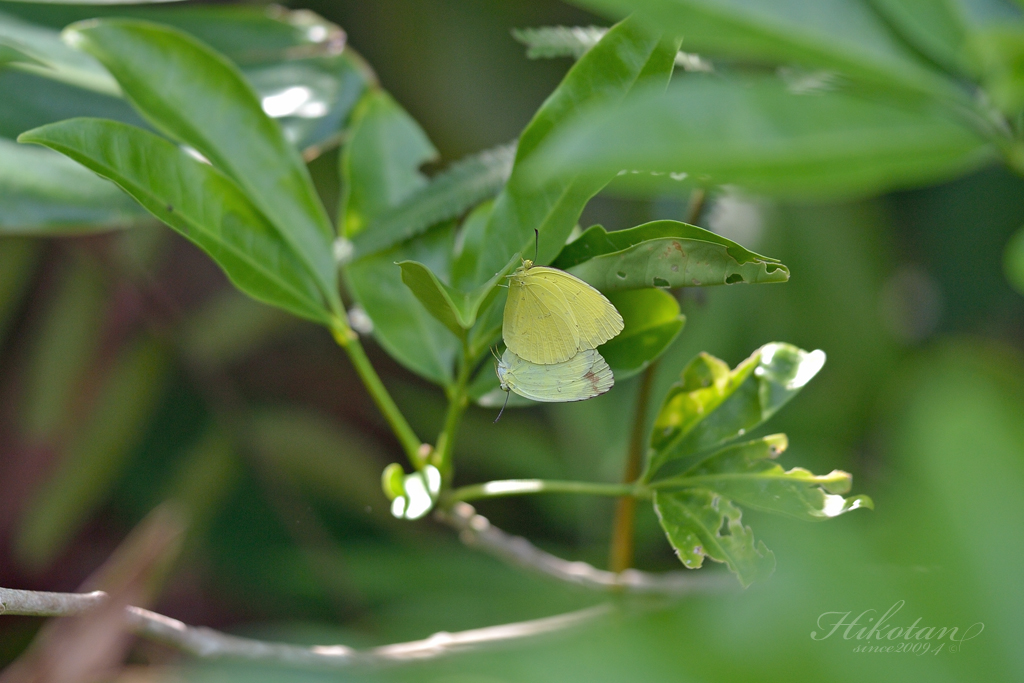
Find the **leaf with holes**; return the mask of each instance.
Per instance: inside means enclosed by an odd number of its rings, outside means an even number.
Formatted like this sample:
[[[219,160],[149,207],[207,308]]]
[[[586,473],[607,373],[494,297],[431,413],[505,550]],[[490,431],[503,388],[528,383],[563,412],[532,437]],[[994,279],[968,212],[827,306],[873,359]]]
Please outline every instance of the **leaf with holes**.
[[[728,500],[711,491],[702,488],[675,492],[654,492],[654,509],[670,543],[684,565],[689,568],[700,568],[705,557],[718,562],[724,562],[745,587],[758,580],[762,580],[773,574],[775,567],[775,556],[762,541],[755,542],[752,530],[742,524],[742,512]]]

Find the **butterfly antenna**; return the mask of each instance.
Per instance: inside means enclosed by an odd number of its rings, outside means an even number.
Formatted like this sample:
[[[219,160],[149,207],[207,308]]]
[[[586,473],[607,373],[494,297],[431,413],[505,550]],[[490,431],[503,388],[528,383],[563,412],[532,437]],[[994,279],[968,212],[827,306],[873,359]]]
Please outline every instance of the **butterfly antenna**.
[[[537,259],[539,254],[539,230],[535,228],[535,256],[534,263],[537,263]]]
[[[502,415],[504,410],[507,405],[509,399],[510,391],[506,391],[506,398],[504,403],[498,415],[494,421],[496,424]]]

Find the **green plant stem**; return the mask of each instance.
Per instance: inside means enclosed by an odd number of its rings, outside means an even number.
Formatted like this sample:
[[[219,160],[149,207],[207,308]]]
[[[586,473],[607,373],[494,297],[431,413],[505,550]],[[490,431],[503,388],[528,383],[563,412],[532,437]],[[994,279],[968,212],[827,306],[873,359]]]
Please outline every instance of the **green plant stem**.
[[[337,319],[332,329],[333,336],[339,345],[345,350],[368,391],[387,420],[406,453],[412,465],[418,470],[425,466],[429,448],[423,448],[424,444],[416,435],[395,403],[370,362],[357,336],[344,321]]]
[[[449,402],[444,426],[438,437],[431,459],[440,472],[445,485],[449,484],[452,478],[453,472],[452,456],[456,431],[469,402],[467,387],[472,365],[467,343],[463,341],[463,355],[454,388],[449,393]]]
[[[656,362],[648,366],[644,372],[638,394],[633,426],[623,478],[624,485],[635,481],[639,478],[646,440],[646,427],[648,407],[657,364]],[[623,571],[632,565],[633,558],[636,497],[627,496],[618,499],[613,522],[609,552],[609,570],[615,572]]]
[[[445,497],[446,506],[456,502],[519,495],[543,493],[568,493],[589,495],[646,497],[648,492],[645,486],[630,484],[619,484],[533,479],[516,479],[512,480],[500,480],[461,487],[453,490]]]

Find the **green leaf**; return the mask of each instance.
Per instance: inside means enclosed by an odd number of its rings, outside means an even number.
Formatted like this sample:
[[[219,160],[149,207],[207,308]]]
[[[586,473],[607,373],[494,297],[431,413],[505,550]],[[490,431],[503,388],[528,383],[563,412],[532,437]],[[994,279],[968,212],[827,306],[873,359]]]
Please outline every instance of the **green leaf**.
[[[114,76],[131,102],[155,127],[172,137],[193,147],[236,182],[308,266],[332,310],[340,308],[335,261],[332,252],[333,230],[301,157],[276,124],[263,111],[258,98],[236,67],[216,52],[179,30],[135,20],[113,19],[82,22],[65,29],[64,40],[96,57]]]
[[[95,92],[50,79],[36,73],[32,74],[14,69],[0,69],[0,90],[5,94],[0,100],[0,136],[13,139],[23,132],[37,127],[69,118],[84,116],[110,119],[145,127],[145,122],[123,98]]]
[[[121,474],[132,451],[139,445],[165,387],[169,360],[161,347],[153,340],[146,338],[134,342],[120,353],[113,366],[102,381],[87,424],[75,432],[54,473],[34,495],[25,512],[15,540],[16,557],[27,566],[38,569],[49,564],[86,522],[94,510],[103,502]]]
[[[684,173],[714,184],[734,183],[760,193],[814,198],[864,195],[946,179],[977,167],[994,158],[995,149],[973,129],[932,103],[923,102],[898,104],[839,91],[794,92],[776,78],[724,78],[690,77],[674,83],[665,94],[661,88],[649,88],[617,107],[591,108],[549,140],[529,161],[537,185],[577,172],[600,179],[626,168],[665,174]]]
[[[352,241],[356,257],[373,253],[413,237],[438,223],[458,217],[466,211],[496,194],[509,178],[515,154],[515,145],[508,145],[487,150],[460,161],[434,178],[399,204],[377,216],[369,228],[358,233]]]
[[[117,95],[121,92],[117,83],[96,59],[70,48],[62,42],[57,31],[30,23],[5,13],[0,13],[0,48],[5,48],[6,59],[0,57],[0,63],[9,62],[11,66],[72,85],[108,95]]]
[[[512,29],[512,35],[515,40],[527,47],[527,57],[531,59],[565,57],[579,58],[600,41],[608,29],[603,27],[591,26],[586,27],[545,26],[536,28]]]
[[[109,295],[105,276],[98,263],[77,253],[61,270],[51,297],[47,302],[37,329],[28,348],[27,360],[19,404],[22,432],[30,443],[56,445],[65,436],[76,405],[81,401],[80,390],[82,381],[92,366],[103,332],[103,319]]]
[[[1000,109],[1009,114],[1015,114],[1024,108],[1024,26],[1020,22],[987,26],[972,31],[970,38],[970,51],[981,72],[981,79],[989,96]]]
[[[691,489],[684,491],[668,493],[659,491],[654,493],[654,509],[670,543],[684,565],[689,568],[700,568],[705,557],[725,563],[745,588],[755,581],[765,579],[773,573],[775,568],[774,554],[761,541],[755,542],[751,529],[742,524],[740,509],[710,490]]]
[[[1024,227],[1016,231],[1009,241],[1005,249],[1004,260],[1004,270],[1008,281],[1019,293],[1024,294]]]
[[[725,363],[707,354],[699,354],[684,370],[679,381],[671,387],[655,421],[651,441],[651,449],[644,476],[645,481],[664,474],[660,469],[671,462],[673,474],[698,464],[711,455],[711,451],[721,444],[750,432],[768,419],[802,389],[824,365],[825,355],[823,351],[806,352],[788,344],[773,342],[762,347],[731,371]]]
[[[841,0],[818,0],[812,7],[802,0],[774,0],[759,2],[744,0],[575,0],[580,4],[618,17],[633,12],[657,30],[684,36],[688,49],[712,55],[722,55],[774,64],[798,64],[809,67],[835,69],[863,79],[913,90],[953,94],[956,86],[944,79],[894,34],[884,20],[873,11],[868,2]]]
[[[866,496],[845,498],[841,495],[850,491],[852,475],[837,469],[826,475],[815,475],[803,468],[784,469],[772,460],[787,449],[788,442],[784,434],[776,434],[757,440],[734,445],[723,449],[679,476],[659,482],[659,490],[670,490],[678,488],[694,488],[710,490],[745,507],[811,521],[825,520],[861,507],[874,508],[871,499]]]
[[[4,0],[11,2],[41,3],[46,4],[52,3],[57,4],[86,5],[118,5],[125,4],[130,5],[141,4],[149,2],[156,3],[163,3],[180,2],[184,0]]]
[[[871,0],[870,4],[882,15],[907,43],[913,46],[936,63],[951,71],[970,74],[971,70],[965,52],[967,29],[962,11],[957,0]]]
[[[49,150],[28,147],[0,138],[0,233],[40,236],[75,234],[125,228],[150,219],[131,198],[111,183],[101,179],[78,164]]]
[[[392,500],[391,512],[394,517],[401,519],[413,520],[422,518],[432,509],[440,492],[441,478],[439,470],[432,465],[427,465],[424,469],[405,476],[402,482],[403,494],[396,497]]]
[[[251,296],[311,320],[328,323],[330,318],[313,277],[277,231],[231,180],[210,165],[197,161],[175,145],[151,133],[120,123],[95,119],[72,119],[26,132],[18,140],[44,145],[64,154],[98,174],[115,182],[154,215],[208,253],[221,267],[236,286]]]
[[[640,372],[661,355],[678,336],[686,321],[675,298],[666,292],[653,289],[638,289],[640,290],[610,294],[609,299],[623,317],[625,327],[621,333],[600,347],[599,351],[612,369],[617,382]]]
[[[750,252],[738,244],[706,230],[680,222],[664,220],[652,222],[626,230],[608,233],[600,226],[591,227],[578,239],[566,246],[555,262],[554,266],[567,270],[603,292],[611,292],[651,287],[703,286],[742,283],[768,283],[789,281],[789,269],[776,260]]]
[[[494,275],[489,281],[469,292],[464,291],[451,287],[444,283],[428,268],[422,264],[414,261],[405,261],[398,263],[402,271],[402,280],[431,314],[460,338],[464,338],[467,331],[475,325],[478,312],[490,303],[498,293],[498,285],[512,270],[520,260],[520,255],[516,254],[503,269]]]
[[[562,126],[580,106],[595,100],[614,101],[622,98],[639,82],[655,82],[662,88],[670,77],[676,48],[662,44],[660,35],[647,30],[634,20],[626,20],[614,27],[572,67],[562,82],[543,104],[521,135],[512,174],[505,188],[496,200],[481,242],[488,246],[481,251],[474,271],[473,284],[482,283],[503,266],[514,253],[527,253],[533,246],[535,228],[540,234],[539,263],[549,263],[560,251],[588,200],[602,188],[615,173],[599,177],[577,178],[570,174],[539,184],[530,181],[524,171],[524,165],[542,143]]]
[[[247,80],[257,92],[264,112],[278,123],[287,139],[309,160],[318,156],[321,151],[337,144],[347,119],[369,84],[370,75],[361,61],[347,51],[337,55],[292,59],[277,63],[244,67],[243,72]]]
[[[10,325],[17,313],[24,297],[31,287],[42,245],[36,240],[21,238],[2,237],[0,241],[0,349],[5,339]]]
[[[344,237],[351,239],[366,231],[372,223],[428,184],[427,180],[419,170],[420,166],[437,158],[438,153],[417,123],[383,90],[374,90],[367,93],[354,112],[350,139],[344,150],[341,161],[342,175],[347,181],[343,185],[340,231]]]
[[[374,336],[389,354],[412,371],[438,384],[449,385],[452,380],[452,366],[461,346],[447,328],[433,317],[402,280],[402,270],[394,264],[400,261],[416,261],[445,278],[450,272],[455,226],[443,224],[390,249],[359,258],[344,266],[347,288],[374,323]],[[436,156],[436,152],[419,126],[392,98],[382,91],[370,91],[356,108],[347,143],[341,158],[341,173],[344,187],[340,223],[343,235],[354,236],[371,226],[374,220],[426,185],[428,180],[418,171],[420,165]]]

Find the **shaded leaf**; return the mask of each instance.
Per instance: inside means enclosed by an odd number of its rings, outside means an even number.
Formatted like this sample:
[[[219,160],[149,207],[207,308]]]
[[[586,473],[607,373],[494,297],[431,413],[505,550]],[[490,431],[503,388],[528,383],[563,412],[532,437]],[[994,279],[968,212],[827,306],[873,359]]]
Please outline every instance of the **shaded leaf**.
[[[402,269],[395,265],[398,261],[417,261],[431,271],[446,277],[450,269],[455,226],[445,223],[390,249],[359,258],[343,266],[347,288],[374,323],[374,336],[390,355],[414,372],[438,384],[447,385],[452,381],[452,367],[460,345],[446,327],[432,316],[402,280]],[[436,151],[418,125],[392,98],[382,91],[370,91],[356,108],[347,143],[341,157],[341,172],[344,187],[340,223],[343,236],[353,237],[372,225],[374,220],[427,184],[427,180],[418,170],[420,165],[436,156]]]
[[[115,185],[102,179],[73,161],[49,150],[24,146],[0,138],[0,233],[40,236],[75,234],[125,228],[151,219],[142,209]]]
[[[1010,283],[1019,293],[1024,294],[1024,228],[1021,228],[1013,235],[1006,246],[1004,258],[1004,269],[1007,279]]]
[[[66,28],[64,35],[67,42],[95,56],[117,80],[126,95],[147,120],[166,134],[195,148],[215,166],[234,179],[308,267],[332,310],[340,309],[335,262],[332,251],[333,230],[300,155],[285,138],[279,127],[263,111],[258,97],[234,65],[192,37],[177,30],[141,21],[121,19],[86,21]]]
[[[103,317],[109,294],[105,277],[99,265],[84,255],[77,254],[61,270],[56,286],[46,306],[29,349],[20,403],[21,431],[30,442],[56,444],[65,436],[76,405],[81,401],[82,382],[92,365],[103,333]]]
[[[147,338],[134,342],[121,353],[103,381],[87,423],[77,432],[63,455],[56,471],[34,495],[23,517],[15,542],[16,557],[27,566],[37,568],[49,564],[104,500],[120,475],[130,454],[139,444],[165,386],[168,358],[156,342]]]
[[[93,119],[72,119],[24,133],[19,139],[55,149],[119,185],[150,212],[208,253],[221,267],[236,286],[251,296],[311,320],[327,323],[330,319],[312,276],[275,229],[232,181],[210,165],[198,161],[171,143],[149,132],[116,122]]]
[[[752,531],[742,523],[742,512],[727,500],[711,491],[700,489],[668,493],[659,491],[654,493],[654,509],[670,543],[684,565],[689,568],[699,568],[706,557],[718,562],[725,562],[745,588],[755,581],[765,579],[773,573],[775,568],[774,554],[760,541],[755,542]]]
[[[663,353],[676,338],[683,328],[686,318],[680,312],[679,305],[675,298],[666,292],[653,289],[642,289],[610,294],[609,299],[622,316],[625,324],[623,331],[613,339],[599,347],[599,351],[613,370],[617,382],[643,370]]]
[[[787,449],[788,441],[783,433],[724,448],[679,476],[659,482],[659,490],[667,491],[679,488],[696,488],[709,490],[746,507],[812,521],[828,519],[861,507],[874,508],[871,499],[863,495],[845,498],[841,495],[850,491],[852,475],[837,469],[826,475],[815,475],[805,469],[797,467],[787,471],[772,460]]]
[[[529,162],[538,184],[581,172],[596,179],[628,168],[667,174],[682,172],[714,184],[734,183],[758,192],[795,197],[840,197],[867,194],[932,182],[966,172],[994,158],[995,149],[974,129],[935,105],[924,102],[896,104],[891,101],[869,99],[841,91],[792,92],[781,80],[770,78],[693,78],[676,81],[665,94],[661,88],[648,88],[618,107],[592,108],[552,137]],[[653,178],[659,188],[666,187],[662,178]],[[646,176],[642,174],[630,182],[640,184]]]
[[[375,218],[370,228],[359,233],[352,241],[356,257],[387,248],[421,233],[435,224],[461,216],[464,212],[496,194],[508,179],[515,154],[515,145],[507,145],[484,151],[455,163],[396,206]]]
[[[470,292],[466,292],[449,286],[441,281],[429,268],[415,261],[403,261],[398,264],[402,271],[402,280],[432,315],[461,339],[475,323],[478,312],[492,301],[498,293],[498,285],[512,270],[520,260],[520,255],[516,254],[502,270],[497,273],[487,282]]]
[[[894,34],[884,20],[873,11],[868,2],[850,2],[846,0],[819,0],[811,6],[800,0],[775,0],[771,2],[751,2],[744,0],[576,0],[580,4],[618,17],[633,12],[658,30],[685,36],[687,48],[711,55],[723,55],[770,63],[794,63],[813,68],[831,68],[868,80],[918,91],[930,91],[948,94],[955,89]]]
[[[740,283],[761,283],[784,282],[789,279],[789,269],[774,259],[758,255],[729,240],[703,229],[683,223],[665,220],[648,223],[631,229],[609,233],[600,226],[591,227],[578,239],[566,246],[555,262],[555,266],[565,269],[602,291],[610,292],[649,287],[703,286]]]
[[[0,12],[0,47],[6,47],[7,59],[11,66],[82,88],[110,95],[117,95],[121,92],[117,83],[98,61],[92,57],[72,49],[61,41],[59,32],[24,21],[17,17]],[[20,59],[11,59],[16,55],[21,55]]]
[[[536,262],[543,264],[549,263],[561,249],[587,201],[605,185],[614,173],[599,177],[577,178],[570,173],[538,184],[529,181],[523,167],[539,146],[584,104],[591,101],[620,99],[639,82],[657,82],[662,88],[671,76],[675,47],[662,44],[660,36],[642,27],[637,21],[627,20],[614,27],[572,67],[562,82],[543,104],[521,135],[512,174],[505,188],[496,200],[482,239],[488,248],[479,255],[473,277],[474,284],[482,283],[503,266],[514,253],[527,253],[533,246],[535,229],[540,231],[540,252]]]
[[[906,41],[932,60],[949,70],[968,74],[971,70],[965,52],[967,29],[962,9],[956,0],[871,0],[870,5],[875,8]]]
[[[9,325],[16,314],[24,297],[30,288],[42,246],[37,240],[5,237],[0,239],[0,349],[5,339]]]
[[[651,441],[651,451],[643,479],[650,481],[665,464],[672,463],[673,474],[691,467],[707,458],[718,445],[747,433],[764,422],[801,390],[817,373],[826,361],[823,351],[806,352],[788,344],[773,342],[762,347],[732,370],[723,362],[707,354],[700,354],[684,369],[680,381],[672,386],[655,421]]]

